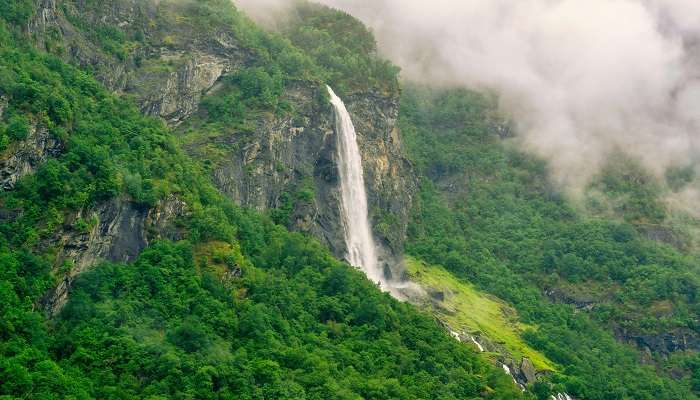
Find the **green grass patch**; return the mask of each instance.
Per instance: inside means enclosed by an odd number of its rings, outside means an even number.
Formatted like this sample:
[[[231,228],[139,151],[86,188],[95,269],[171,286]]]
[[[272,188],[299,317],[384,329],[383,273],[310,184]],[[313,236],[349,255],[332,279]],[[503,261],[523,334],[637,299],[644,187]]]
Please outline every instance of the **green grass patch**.
[[[444,294],[444,300],[428,302],[422,305],[427,308],[442,321],[454,329],[466,330],[472,333],[480,332],[493,342],[503,346],[516,359],[528,358],[538,370],[554,371],[557,369],[554,363],[541,353],[527,345],[520,335],[524,330],[536,330],[536,327],[519,322],[517,312],[511,307],[496,297],[480,291],[474,285],[460,280],[442,267],[428,264],[413,258],[408,258],[406,262],[408,275],[429,292],[440,292]]]

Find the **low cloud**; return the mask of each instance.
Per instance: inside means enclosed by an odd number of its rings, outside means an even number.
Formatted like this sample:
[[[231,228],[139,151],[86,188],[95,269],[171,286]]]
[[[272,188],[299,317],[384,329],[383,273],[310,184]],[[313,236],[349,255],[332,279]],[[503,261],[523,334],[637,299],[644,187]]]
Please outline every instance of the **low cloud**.
[[[234,4],[243,10],[252,18],[256,21],[266,26],[272,26],[280,21],[284,19],[284,17],[294,6],[295,0],[233,0]]]
[[[362,20],[374,30],[383,54],[402,67],[404,79],[437,85],[454,85],[497,92],[503,109],[514,118],[524,144],[528,149],[550,160],[557,181],[577,187],[586,182],[611,151],[623,150],[637,157],[650,169],[660,175],[668,165],[695,163],[700,155],[700,1],[689,0],[320,0],[325,4],[345,10]],[[290,3],[284,0],[237,0],[250,13],[272,15],[269,10],[281,10]]]

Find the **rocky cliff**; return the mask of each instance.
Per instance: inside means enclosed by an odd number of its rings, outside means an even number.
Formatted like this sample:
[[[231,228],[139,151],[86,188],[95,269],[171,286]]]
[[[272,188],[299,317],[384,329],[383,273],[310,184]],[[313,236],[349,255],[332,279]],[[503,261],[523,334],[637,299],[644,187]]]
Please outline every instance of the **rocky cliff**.
[[[253,135],[242,135],[233,130],[216,139],[226,150],[222,161],[212,169],[215,183],[226,194],[241,204],[261,210],[283,207],[292,196],[289,224],[293,229],[310,233],[326,244],[340,257],[345,251],[339,208],[339,188],[333,113],[331,109],[316,101],[324,87],[300,84],[288,89],[283,97],[295,106],[296,116],[268,116],[258,121]],[[416,187],[408,162],[402,157],[399,134],[395,126],[398,110],[398,94],[383,96],[372,93],[357,93],[348,98],[347,105],[355,123],[363,156],[372,220],[376,236],[381,239],[388,255],[399,253],[404,240],[410,205]],[[193,147],[193,152],[205,157],[207,142],[198,142]],[[299,199],[299,188],[306,188],[313,195]]]
[[[73,64],[90,71],[112,91],[134,98],[144,113],[161,118],[184,135],[184,124],[199,114],[202,99],[219,89],[221,80],[256,61],[256,50],[247,47],[237,31],[226,25],[203,27],[191,18],[187,2],[173,1],[112,0],[96,4],[86,1],[41,0],[37,3],[38,11],[27,27],[37,46],[58,55]],[[188,142],[187,150],[209,167],[213,180],[223,193],[242,205],[264,211],[287,206],[289,214],[282,222],[294,229],[312,234],[332,249],[341,258],[345,251],[340,216],[333,116],[332,109],[321,101],[323,84],[317,81],[298,81],[285,86],[283,97],[295,111],[284,115],[264,113],[254,118],[252,132],[243,133],[238,129],[224,129],[213,138]],[[416,184],[409,164],[402,155],[400,136],[396,127],[399,93],[376,90],[353,91],[345,100],[356,124],[365,167],[372,221],[376,235],[386,251],[384,259],[391,261],[401,250],[408,222],[408,212]],[[43,301],[51,314],[64,303],[72,278],[99,260],[130,261],[148,242],[147,231],[159,209],[140,209],[123,198],[83,212],[99,221],[87,232],[75,232],[68,228],[55,241],[61,249],[56,265],[69,261],[70,265],[60,286]],[[36,127],[28,140],[19,145],[23,150],[2,161],[2,186],[9,188],[15,180],[43,158],[60,151],[60,144]],[[183,210],[186,205],[176,205],[173,215]],[[211,151],[216,148],[216,162]],[[112,36],[124,40],[111,41]],[[297,196],[303,188],[305,195]]]
[[[40,0],[38,10],[27,31],[36,38],[36,45],[61,56],[68,61],[90,71],[107,87],[116,92],[133,96],[146,114],[162,117],[171,124],[177,124],[197,110],[202,94],[211,87],[224,73],[237,69],[251,61],[252,55],[249,50],[240,47],[234,32],[222,28],[213,32],[205,32],[200,27],[180,21],[177,13],[187,2],[169,2],[130,0],[115,0],[98,3],[83,1]],[[134,32],[135,39],[112,45],[105,45],[104,35],[121,36],[125,31]],[[96,34],[93,27],[99,28]]]
[[[30,124],[26,139],[12,144],[0,154],[0,190],[9,190],[13,189],[18,179],[33,172],[35,168],[49,157],[59,155],[63,144],[57,138],[53,137],[45,127],[37,124]],[[0,119],[2,116],[2,100],[0,97]]]

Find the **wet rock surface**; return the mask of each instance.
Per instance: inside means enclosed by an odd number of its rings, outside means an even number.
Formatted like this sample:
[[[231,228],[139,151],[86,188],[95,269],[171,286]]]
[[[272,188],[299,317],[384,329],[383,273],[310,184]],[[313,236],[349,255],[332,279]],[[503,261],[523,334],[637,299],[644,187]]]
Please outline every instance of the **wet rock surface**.
[[[254,134],[248,136],[232,133],[220,139],[232,151],[213,172],[214,181],[223,192],[240,204],[260,210],[279,207],[284,196],[292,192],[305,181],[313,182],[314,198],[295,205],[290,222],[290,228],[312,234],[333,250],[340,258],[345,253],[345,246],[339,210],[340,200],[333,111],[317,101],[319,87],[298,85],[287,90],[285,100],[293,103],[298,114],[295,118],[287,117],[275,117],[260,121]],[[398,98],[367,102],[374,94],[358,95],[352,97],[347,106],[357,130],[359,144],[362,154],[371,220],[375,235],[384,250],[384,261],[401,252],[408,224],[410,207],[417,187],[410,166],[403,156],[395,125],[398,108]]]

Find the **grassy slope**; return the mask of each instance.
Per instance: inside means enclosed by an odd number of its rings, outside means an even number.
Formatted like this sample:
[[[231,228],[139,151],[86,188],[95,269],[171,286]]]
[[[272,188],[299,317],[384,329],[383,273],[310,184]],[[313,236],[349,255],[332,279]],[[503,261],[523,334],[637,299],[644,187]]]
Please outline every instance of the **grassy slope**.
[[[523,340],[521,336],[522,331],[536,329],[536,327],[520,322],[516,312],[509,306],[501,300],[478,289],[473,285],[457,278],[442,267],[428,264],[410,257],[406,261],[408,275],[413,281],[419,283],[425,290],[445,293],[445,299],[437,305],[433,303],[424,304],[424,308],[430,311],[446,324],[454,329],[463,329],[470,333],[481,333],[493,342],[504,346],[512,356],[518,360],[525,356],[530,359],[538,370],[553,371],[556,367],[553,362],[540,352],[534,349]]]

